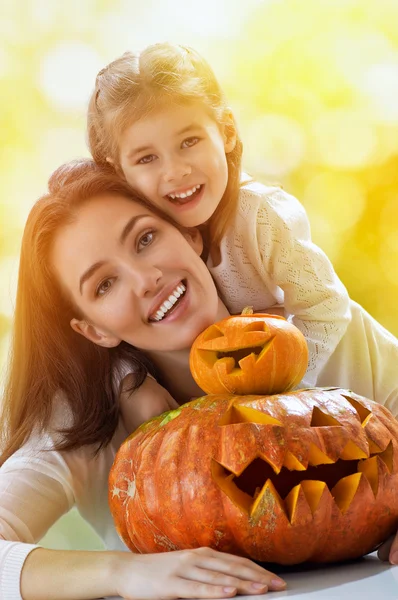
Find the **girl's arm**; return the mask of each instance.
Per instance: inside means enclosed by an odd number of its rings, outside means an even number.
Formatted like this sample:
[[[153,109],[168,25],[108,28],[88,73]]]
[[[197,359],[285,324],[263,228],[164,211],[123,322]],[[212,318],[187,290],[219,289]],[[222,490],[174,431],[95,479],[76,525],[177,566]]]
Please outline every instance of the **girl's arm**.
[[[142,385],[137,389],[132,392],[134,374],[130,373],[124,378],[121,386],[120,401],[120,406],[122,417],[126,430],[130,434],[138,428],[144,422],[167,411],[178,408],[178,404],[165,388],[160,385],[151,376],[147,376]]]
[[[266,194],[257,194],[255,221],[253,228],[254,242],[254,262],[266,284],[275,285],[283,290],[285,310],[294,324],[301,330],[307,340],[309,351],[309,365],[303,381],[304,386],[310,387],[315,385],[318,375],[343,336],[351,319],[350,302],[347,290],[338,277],[330,261],[324,252],[312,242],[309,222],[303,206],[292,196],[277,188],[270,192]]]

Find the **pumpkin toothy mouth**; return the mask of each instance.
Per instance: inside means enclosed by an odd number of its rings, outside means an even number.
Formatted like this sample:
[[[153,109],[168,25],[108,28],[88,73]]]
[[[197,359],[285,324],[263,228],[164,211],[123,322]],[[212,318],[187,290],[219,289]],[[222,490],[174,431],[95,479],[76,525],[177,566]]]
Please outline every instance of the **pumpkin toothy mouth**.
[[[352,441],[348,442],[337,459],[333,460],[315,445],[311,444],[307,460],[295,456],[286,449],[283,465],[279,469],[263,456],[257,456],[238,473],[212,458],[212,478],[234,504],[254,518],[259,509],[259,505],[272,495],[272,501],[281,507],[291,523],[299,496],[302,492],[313,514],[317,508],[326,489],[342,513],[347,511],[356,493],[362,476],[366,477],[376,498],[378,490],[379,474],[393,471],[393,450],[392,441],[382,450],[368,438],[369,446],[368,455]],[[251,422],[283,429],[282,423],[269,415],[243,405],[233,405],[218,425],[224,426]],[[314,407],[311,424],[315,428],[332,428],[343,427],[335,418]],[[345,396],[359,413],[363,428],[368,422],[372,414],[350,398]]]

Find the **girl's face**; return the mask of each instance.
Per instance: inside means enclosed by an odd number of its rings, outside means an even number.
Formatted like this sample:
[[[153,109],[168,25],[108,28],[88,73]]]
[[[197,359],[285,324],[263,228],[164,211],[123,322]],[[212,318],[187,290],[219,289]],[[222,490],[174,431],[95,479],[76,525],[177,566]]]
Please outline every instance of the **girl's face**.
[[[146,208],[124,197],[107,195],[89,200],[81,206],[72,222],[60,229],[55,238],[50,259],[56,276],[64,289],[84,316],[82,319],[72,319],[71,326],[93,342],[106,347],[114,347],[123,340],[148,353],[168,352],[190,348],[193,341],[202,330],[218,319],[223,310],[211,275],[200,257],[202,246],[201,237],[195,232],[190,236],[183,234],[173,226],[152,213]]]
[[[208,221],[216,209],[225,191],[228,179],[227,153],[233,150],[236,142],[235,130],[233,126],[224,129],[231,132],[227,138],[222,127],[210,116],[204,107],[198,103],[180,106],[172,105],[162,107],[134,123],[126,129],[119,142],[120,164],[128,183],[176,221],[185,227],[195,227]]]

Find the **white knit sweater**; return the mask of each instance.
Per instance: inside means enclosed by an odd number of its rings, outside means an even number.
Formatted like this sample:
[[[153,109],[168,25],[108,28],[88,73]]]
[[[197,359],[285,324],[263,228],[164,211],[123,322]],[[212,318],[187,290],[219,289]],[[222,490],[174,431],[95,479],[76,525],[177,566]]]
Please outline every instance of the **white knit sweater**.
[[[231,313],[236,314],[249,304],[258,312],[271,311],[276,304],[284,307],[285,316],[299,328],[306,338],[309,350],[309,362],[307,371],[299,387],[324,386],[344,387],[386,406],[394,415],[398,416],[398,380],[396,373],[398,362],[398,340],[378,323],[359,305],[351,299],[324,252],[311,241],[309,222],[304,209],[297,199],[278,188],[265,186],[257,182],[250,182],[241,188],[238,207],[234,221],[220,244],[220,261],[216,265],[209,258],[208,267],[217,285],[220,295]]]

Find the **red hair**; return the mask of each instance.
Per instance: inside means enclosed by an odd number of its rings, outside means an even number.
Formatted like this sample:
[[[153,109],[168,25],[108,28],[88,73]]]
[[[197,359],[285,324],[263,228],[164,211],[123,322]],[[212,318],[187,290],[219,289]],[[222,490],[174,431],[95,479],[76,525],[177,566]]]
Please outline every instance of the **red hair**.
[[[97,451],[111,441],[119,419],[118,399],[114,384],[115,373],[122,359],[129,361],[136,375],[136,387],[140,386],[149,370],[154,375],[153,365],[142,353],[123,342],[116,348],[110,350],[98,346],[71,330],[70,319],[78,315],[70,300],[62,293],[49,265],[49,255],[54,236],[61,226],[70,221],[81,204],[93,197],[106,194],[123,196],[144,205],[152,212],[170,221],[131,190],[128,184],[112,173],[99,167],[92,160],[80,160],[63,165],[50,177],[48,193],[39,199],[30,212],[23,235],[11,350],[0,425],[2,440],[1,464],[29,438],[34,428],[44,430],[49,426],[55,396],[59,391],[64,391],[73,416],[72,426],[61,431],[62,437],[56,448],[60,450],[71,450],[92,443]]]

